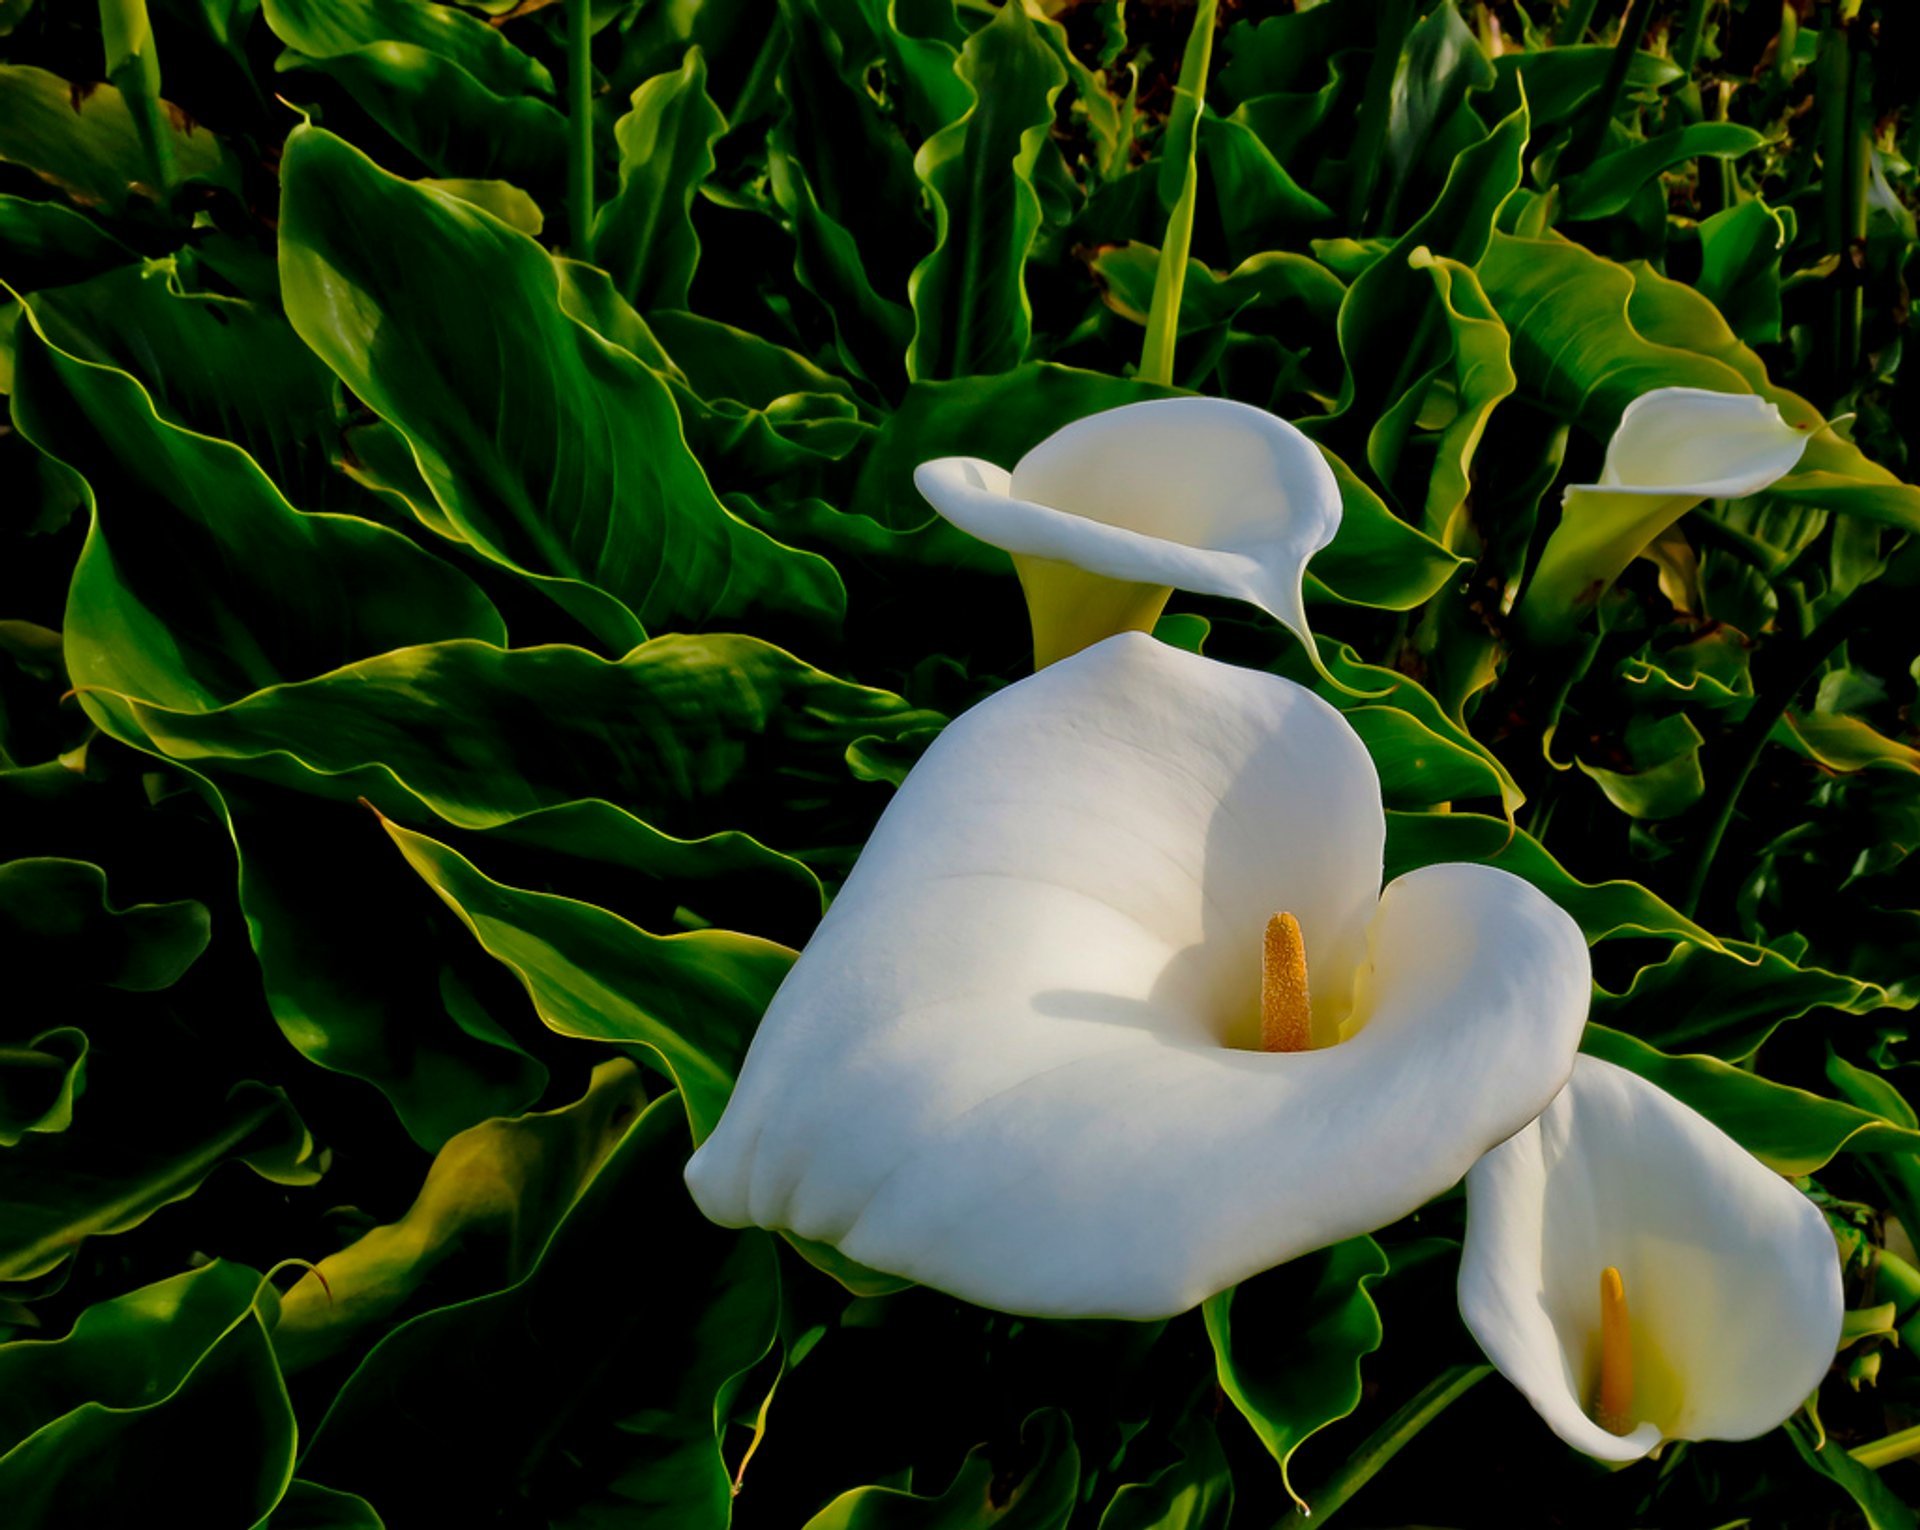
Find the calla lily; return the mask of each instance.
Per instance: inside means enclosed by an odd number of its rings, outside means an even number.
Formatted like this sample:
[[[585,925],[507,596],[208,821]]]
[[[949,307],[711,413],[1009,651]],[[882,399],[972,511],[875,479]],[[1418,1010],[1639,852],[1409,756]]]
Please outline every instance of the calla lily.
[[[723,1118],[686,1170],[697,1203],[717,1222],[788,1230],[871,1267],[1014,1313],[1147,1318],[1173,1314],[1266,1267],[1397,1219],[1456,1181],[1480,1154],[1533,1119],[1568,1076],[1588,1002],[1591,968],[1573,921],[1528,883],[1483,865],[1432,865],[1381,887],[1384,821],[1378,777],[1359,738],[1341,715],[1303,687],[1126,633],[1001,691],[953,721],[908,777],[764,1018]]]
[[[1011,553],[1028,600],[1039,668],[1119,631],[1151,629],[1172,589],[1241,599],[1267,611],[1295,633],[1318,664],[1306,621],[1302,583],[1309,558],[1333,539],[1341,517],[1339,486],[1321,454],[1298,429],[1261,409],[1217,398],[1177,398],[1126,405],[1071,423],[1034,447],[1009,470],[978,459],[958,456],[923,463],[914,482],[936,511],[968,534]]]
[[[1468,1223],[1459,1279],[1461,1314],[1489,1357],[1567,1445],[1604,1461],[1638,1460],[1667,1438],[1747,1440],[1780,1425],[1815,1389],[1832,1359],[1842,1330],[1842,1294],[1835,1242],[1818,1208],[1712,1124],[1638,1075],[1582,1055],[1566,1088],[1534,1124],[1488,1154],[1467,1176]]]
[[[1549,538],[1536,571],[1521,600],[1519,618],[1536,640],[1567,638],[1631,562],[1687,511],[1704,501],[1754,495],[1794,469],[1806,445],[1809,434],[1786,423],[1775,404],[1756,396],[1671,386],[1646,393],[1628,404],[1609,443],[1599,484],[1570,486],[1564,493],[1562,521]]]

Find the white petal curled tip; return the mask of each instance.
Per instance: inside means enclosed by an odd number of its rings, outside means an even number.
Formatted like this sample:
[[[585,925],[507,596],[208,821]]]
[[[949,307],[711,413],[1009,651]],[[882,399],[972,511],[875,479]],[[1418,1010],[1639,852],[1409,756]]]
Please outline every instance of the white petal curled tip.
[[[1841,1337],[1842,1293],[1836,1245],[1819,1208],[1708,1121],[1650,1083],[1612,1064],[1582,1055],[1565,1090],[1535,1123],[1487,1155],[1468,1175],[1468,1222],[1459,1279],[1461,1314],[1488,1356],[1567,1445],[1605,1461],[1637,1460],[1665,1438],[1743,1440],[1781,1424],[1820,1383]],[[1617,1436],[1594,1421],[1601,1272],[1610,1266],[1620,1271],[1632,1337],[1633,1432]]]
[[[1757,493],[1796,468],[1810,434],[1786,423],[1776,405],[1755,395],[1730,394],[1685,387],[1668,387],[1639,396],[1627,406],[1609,444],[1599,484],[1577,488],[1685,498],[1692,502],[1739,497]]]
[[[717,1222],[780,1228],[835,1245],[851,1259],[1005,1311],[1052,1316],[1164,1317],[1288,1258],[1390,1222],[1454,1183],[1483,1151],[1534,1118],[1570,1070],[1590,991],[1587,952],[1573,921],[1528,885],[1490,868],[1441,865],[1400,878],[1380,897],[1384,825],[1377,774],[1346,720],[1304,688],[1127,634],[1107,640],[995,695],[954,721],[907,779],[762,1023],[722,1121],[687,1167],[694,1199]],[[1307,956],[1315,1033],[1351,1038],[1310,1052],[1257,1052],[1262,932],[1278,911],[1296,916]]]
[[[1029,451],[1010,472],[973,458],[943,458],[920,465],[914,483],[938,513],[973,536],[1016,555],[1058,562],[1117,581],[1240,599],[1263,608],[1308,642],[1302,587],[1307,562],[1337,531],[1342,510],[1337,482],[1318,449],[1294,426],[1253,406],[1214,398],[1179,398],[1125,405],[1069,424]]]

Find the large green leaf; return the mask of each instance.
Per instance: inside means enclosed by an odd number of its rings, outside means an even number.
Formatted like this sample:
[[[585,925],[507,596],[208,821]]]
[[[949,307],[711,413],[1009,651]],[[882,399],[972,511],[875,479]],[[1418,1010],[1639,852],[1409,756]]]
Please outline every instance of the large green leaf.
[[[466,640],[401,648],[299,684],[269,687],[217,711],[170,710],[131,698],[113,709],[159,749],[184,761],[257,761],[262,770],[310,790],[348,798],[366,794],[383,804],[407,796],[462,828],[491,829],[566,803],[604,799],[673,834],[702,834],[739,824],[799,846],[837,826],[833,786],[850,781],[845,752],[858,738],[896,737],[943,721],[886,691],[842,681],[758,639],[720,634],[655,638],[614,661],[563,644],[516,650]],[[684,876],[710,852],[784,876],[768,853],[732,842],[680,853],[663,841],[648,855],[666,876]]]
[[[92,863],[55,858],[24,858],[0,864],[0,967],[16,987],[35,981],[64,986],[88,981],[136,991],[164,989],[175,983],[207,948],[211,917],[206,906],[190,899],[117,908],[109,901],[106,872]]]
[[[1735,158],[1753,151],[1766,141],[1757,131],[1737,124],[1718,122],[1693,123],[1603,156],[1583,171],[1559,183],[1565,217],[1572,219],[1598,219],[1620,212],[1644,186],[1664,172],[1700,157]]]
[[[294,1416],[267,1337],[274,1315],[273,1290],[253,1271],[234,1264],[214,1263],[88,1308],[64,1339],[0,1344],[0,1487],[9,1525],[24,1530],[84,1530],[141,1519],[209,1525],[253,1526],[277,1503],[292,1477],[296,1435]]]
[[[272,1340],[283,1368],[292,1373],[369,1338],[426,1292],[436,1304],[510,1284],[526,1273],[551,1233],[647,1100],[639,1070],[622,1058],[599,1065],[583,1098],[554,1111],[485,1121],[452,1137],[440,1148],[412,1205],[401,1219],[372,1229],[340,1251],[323,1259],[283,1296]]]
[[[915,159],[915,171],[930,192],[935,214],[935,248],[915,269],[909,286],[916,327],[907,362],[911,378],[937,379],[1008,370],[1024,359],[1032,324],[1024,268],[1042,217],[1032,177],[1053,123],[1053,101],[1066,81],[1066,72],[1023,6],[1006,6],[966,42],[957,70],[975,98],[965,115],[925,141]]]
[[[1387,880],[1421,866],[1448,861],[1476,862],[1498,866],[1532,883],[1574,917],[1590,943],[1618,936],[1661,936],[1691,941],[1716,950],[1724,949],[1716,937],[1635,882],[1617,879],[1591,885],[1572,877],[1535,839],[1510,824],[1477,814],[1389,812],[1386,872]]]
[[[339,447],[335,380],[274,309],[242,299],[181,289],[173,261],[154,261],[113,271],[94,280],[42,292],[33,298],[34,316],[51,343],[69,356],[126,372],[145,389],[156,411],[169,423],[235,443],[247,451],[293,505],[304,510],[354,510],[365,498],[332,464]]]
[[[1917,1000],[1843,974],[1801,965],[1768,948],[1729,941],[1723,954],[1692,943],[1678,943],[1664,961],[1639,969],[1626,991],[1596,993],[1593,1018],[1657,1046],[1702,1051],[1737,1064],[1747,1062],[1778,1026],[1824,1007],[1862,1016],[1880,1009],[1911,1009]]]
[[[58,1135],[31,1135],[0,1153],[0,1198],[8,1212],[0,1227],[0,1282],[29,1281],[61,1267],[87,1238],[124,1233],[163,1208],[192,1194],[222,1164],[231,1160],[278,1184],[305,1185],[319,1178],[314,1143],[282,1091],[252,1081],[237,1086],[226,1099],[187,1101],[205,1088],[179,1091],[173,1100],[141,1098],[142,1081],[127,1077],[127,1069],[94,1068],[83,1121]]]
[[[0,195],[0,279],[20,292],[89,278],[101,271],[136,260],[135,252],[82,213],[58,201],[36,201],[12,195]]]
[[[1670,1056],[1639,1040],[1589,1023],[1581,1049],[1636,1072],[1706,1117],[1773,1169],[1788,1176],[1815,1173],[1839,1153],[1913,1153],[1920,1150],[1920,1132],[1864,1108],[1819,1096],[1704,1055]]]
[[[754,1029],[795,956],[793,950],[769,941],[716,928],[665,936],[651,934],[598,907],[559,896],[509,887],[490,879],[446,845],[392,823],[387,829],[407,861],[466,925],[483,948],[519,977],[542,1020],[559,1034],[634,1048],[671,1077],[682,1092],[696,1138],[705,1138],[719,1118]]]
[[[214,705],[293,676],[318,674],[352,659],[435,638],[469,636],[498,641],[505,636],[493,608],[469,581],[395,533],[353,517],[296,512],[242,449],[166,422],[138,383],[123,372],[67,355],[30,324],[20,333],[13,405],[15,423],[37,446],[86,474],[94,517],[70,590],[65,649],[71,678],[83,696],[91,686],[189,709]]]
[[[778,1267],[767,1235],[716,1229],[695,1211],[680,1179],[688,1144],[682,1107],[670,1097],[657,1100],[636,1120],[551,1237],[529,1275],[501,1291],[416,1316],[377,1344],[342,1387],[302,1459],[301,1471],[338,1488],[361,1494],[397,1527],[529,1518],[583,1524],[654,1524],[717,1530],[728,1523],[732,1479],[717,1438],[743,1378],[774,1342],[778,1308]]]
[[[1202,1311],[1213,1346],[1221,1385],[1279,1465],[1286,1489],[1301,1503],[1288,1474],[1293,1453],[1314,1433],[1353,1412],[1361,1400],[1360,1361],[1381,1346],[1383,1329],[1367,1285],[1386,1273],[1389,1260],[1378,1244],[1364,1235],[1281,1266],[1207,1300]]]
[[[553,80],[544,66],[512,44],[504,32],[456,7],[423,0],[264,0],[263,11],[269,27],[286,46],[313,58],[328,58],[386,40],[415,45],[457,64],[488,89],[505,96],[531,90],[552,92]]]
[[[27,65],[0,64],[0,160],[19,164],[83,204],[120,212],[133,202],[155,199],[158,189],[148,183],[147,159],[133,116],[121,91],[110,85],[73,85],[56,75]],[[168,121],[177,176],[233,183],[236,169],[219,139],[178,112]]]
[[[1031,1415],[1021,1426],[1018,1460],[1000,1464],[993,1449],[984,1445],[971,1450],[950,1484],[938,1495],[923,1495],[883,1486],[860,1487],[841,1494],[806,1522],[805,1530],[1064,1530],[1075,1506],[1081,1464],[1068,1418],[1055,1409]]]
[[[714,146],[728,125],[706,92],[706,67],[700,52],[694,48],[678,71],[649,79],[631,94],[631,110],[614,125],[620,152],[620,189],[597,216],[593,231],[593,258],[608,271],[620,293],[638,309],[684,309],[701,245],[690,216],[694,197],[715,165]]]
[[[290,50],[276,65],[282,72],[315,72],[331,78],[398,142],[437,176],[495,178],[544,191],[563,182],[567,126],[562,114],[538,96],[496,94],[454,62],[417,44],[384,40],[318,59]]]
[[[784,547],[723,509],[687,448],[667,385],[626,350],[608,343],[562,310],[553,262],[533,241],[465,203],[388,175],[347,144],[317,129],[301,128],[290,138],[284,164],[280,270],[293,325],[354,391],[405,435],[447,521],[477,550],[511,568],[552,579],[547,589],[611,646],[624,651],[650,626],[683,627],[726,622],[754,611],[830,625],[841,612],[845,593],[825,560]]]

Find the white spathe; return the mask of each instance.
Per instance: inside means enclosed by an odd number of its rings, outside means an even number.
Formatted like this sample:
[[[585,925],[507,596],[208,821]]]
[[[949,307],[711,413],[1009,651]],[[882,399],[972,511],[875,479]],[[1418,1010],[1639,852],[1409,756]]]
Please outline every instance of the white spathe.
[[[1491,867],[1441,864],[1402,876],[1381,894],[1384,818],[1377,775],[1362,742],[1339,713],[1302,687],[1126,633],[995,694],[954,721],[910,774],[763,1020],[723,1119],[686,1170],[696,1202],[716,1222],[790,1230],[876,1268],[1012,1313],[1148,1318],[1172,1314],[1272,1265],[1397,1219],[1456,1182],[1481,1153],[1531,1121],[1566,1080],[1588,1005],[1590,961],[1576,924],[1531,885]],[[1305,940],[1317,1051],[1257,1052],[1264,929],[1275,912],[1293,913]]]
[[[1488,1356],[1565,1443],[1603,1461],[1637,1460],[1667,1438],[1747,1440],[1780,1425],[1816,1388],[1834,1356],[1842,1323],[1842,1288],[1835,1242],[1818,1207],[1707,1120],[1636,1074],[1583,1055],[1566,1087],[1534,1124],[1486,1155],[1467,1177],[1468,1221],[1459,1279],[1461,1314]],[[1602,1270],[1620,1270],[1631,1324],[1635,1399],[1632,1432],[1617,1436],[1593,1421]]]
[[[1639,396],[1626,407],[1609,443],[1599,483],[1569,486],[1564,492],[1561,523],[1548,539],[1538,568],[1523,597],[1519,614],[1537,637],[1569,632],[1632,562],[1687,511],[1708,500],[1737,498],[1762,491],[1795,468],[1809,440],[1808,432],[1787,424],[1776,405],[1755,395],[1723,393],[1688,387],[1667,387]]]
[[[954,456],[923,463],[915,472],[915,484],[937,512],[974,537],[1013,554],[1030,599],[1042,664],[1128,625],[1149,629],[1170,589],[1241,599],[1272,613],[1311,649],[1302,591],[1307,562],[1337,533],[1341,511],[1338,484],[1322,455],[1298,429],[1262,409],[1217,398],[1177,398],[1126,405],[1072,422],[1030,450],[1011,470],[975,458]],[[1116,582],[1121,588],[1102,593],[1060,577],[1062,567]]]

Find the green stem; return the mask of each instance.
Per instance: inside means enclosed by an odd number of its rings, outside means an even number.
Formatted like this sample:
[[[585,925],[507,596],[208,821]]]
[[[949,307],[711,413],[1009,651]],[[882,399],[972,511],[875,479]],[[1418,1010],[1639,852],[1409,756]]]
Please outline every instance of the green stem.
[[[594,174],[590,0],[566,0],[569,140],[568,165],[569,225],[569,254],[582,261],[590,258],[593,220]]]
[[[1847,1455],[1869,1469],[1877,1470],[1896,1462],[1920,1455],[1920,1424],[1849,1450]]]
[[[1144,380],[1169,385],[1173,384],[1180,309],[1191,246],[1198,187],[1197,156],[1199,126],[1208,80],[1215,26],[1216,0],[1198,0],[1166,131],[1166,163],[1179,167],[1180,185],[1169,215],[1156,276],[1139,374]]]
[[[1822,230],[1826,249],[1840,261],[1833,279],[1833,316],[1830,328],[1830,388],[1837,397],[1851,385],[1858,365],[1864,294],[1857,277],[1856,259],[1862,247],[1866,230],[1871,148],[1870,130],[1863,113],[1864,72],[1858,61],[1853,27],[1837,19],[1823,34],[1816,62],[1816,93],[1821,112]]]
[[[154,190],[163,204],[169,200],[177,182],[171,128],[161,94],[161,75],[144,0],[100,0],[99,11],[108,80],[122,93],[145,154]]]
[[[1407,1443],[1451,1404],[1492,1372],[1491,1365],[1452,1365],[1436,1377],[1380,1427],[1312,1499],[1310,1516],[1295,1510],[1279,1521],[1274,1530],[1318,1530],[1380,1471]]]
[[[1383,0],[1352,152],[1347,162],[1352,172],[1347,213],[1347,226],[1356,233],[1363,231],[1365,217],[1378,178],[1391,111],[1392,89],[1408,33],[1416,16],[1413,0]]]
[[[1558,46],[1573,46],[1581,43],[1592,22],[1593,15],[1597,7],[1597,0],[1571,0],[1553,31],[1553,43]]]
[[[1652,0],[1630,0],[1629,9],[1623,19],[1602,85],[1591,103],[1586,124],[1567,153],[1561,159],[1558,172],[1562,176],[1588,167],[1604,147],[1606,131],[1612,120],[1634,58],[1639,49],[1651,16]]]
[[[1691,75],[1703,50],[1705,26],[1711,7],[1711,0],[1687,0],[1687,8],[1682,19],[1678,44],[1674,50],[1673,58],[1676,65],[1687,76]]]

